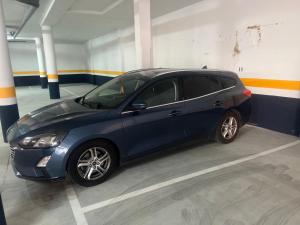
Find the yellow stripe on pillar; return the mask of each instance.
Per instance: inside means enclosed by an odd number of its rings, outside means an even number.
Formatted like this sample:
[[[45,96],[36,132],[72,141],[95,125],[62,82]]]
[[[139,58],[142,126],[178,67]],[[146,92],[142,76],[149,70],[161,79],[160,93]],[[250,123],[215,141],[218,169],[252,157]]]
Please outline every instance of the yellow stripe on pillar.
[[[16,96],[15,87],[0,87],[0,97],[1,99],[6,98],[15,98]]]
[[[56,74],[48,74],[47,77],[48,75],[48,79],[58,79],[58,75]]]
[[[44,71],[39,71],[39,75],[46,75],[48,74]]]

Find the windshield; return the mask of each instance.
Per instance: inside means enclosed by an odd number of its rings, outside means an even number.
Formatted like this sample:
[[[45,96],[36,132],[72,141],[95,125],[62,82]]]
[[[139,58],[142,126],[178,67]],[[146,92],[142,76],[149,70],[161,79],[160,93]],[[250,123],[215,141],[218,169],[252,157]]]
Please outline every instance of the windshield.
[[[80,102],[81,104],[91,108],[98,109],[104,109],[115,108],[121,104],[125,99],[139,88],[144,85],[149,78],[145,77],[140,74],[136,74],[132,75],[123,75],[119,77],[113,79],[100,86],[89,93],[82,98]]]

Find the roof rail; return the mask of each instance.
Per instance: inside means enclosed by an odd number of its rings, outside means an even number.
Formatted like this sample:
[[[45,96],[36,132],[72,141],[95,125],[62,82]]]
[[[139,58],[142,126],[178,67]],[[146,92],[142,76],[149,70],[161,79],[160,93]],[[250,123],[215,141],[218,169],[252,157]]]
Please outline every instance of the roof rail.
[[[134,73],[138,72],[147,71],[159,69],[169,69],[167,68],[144,68],[146,69],[142,69],[134,70],[126,72],[127,74],[130,73]]]

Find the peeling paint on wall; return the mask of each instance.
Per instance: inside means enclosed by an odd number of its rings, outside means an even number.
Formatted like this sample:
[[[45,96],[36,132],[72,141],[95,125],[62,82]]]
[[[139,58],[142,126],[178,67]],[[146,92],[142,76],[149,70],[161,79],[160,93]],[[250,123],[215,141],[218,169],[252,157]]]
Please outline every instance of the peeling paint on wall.
[[[256,31],[258,35],[258,39],[257,42],[260,43],[262,39],[262,30],[261,25],[252,25],[254,26],[249,26],[248,25],[247,30],[255,30]]]
[[[240,54],[241,52],[239,45],[238,36],[238,31],[236,31],[236,40],[235,45],[233,51],[233,56],[236,56]]]

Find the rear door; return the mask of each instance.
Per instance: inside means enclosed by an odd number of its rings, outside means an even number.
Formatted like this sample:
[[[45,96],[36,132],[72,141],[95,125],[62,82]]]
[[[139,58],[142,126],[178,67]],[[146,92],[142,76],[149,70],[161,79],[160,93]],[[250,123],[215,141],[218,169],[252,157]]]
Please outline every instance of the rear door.
[[[185,103],[185,108],[184,112],[186,129],[188,134],[190,137],[205,136],[209,135],[215,128],[217,123],[220,119],[223,114],[224,108],[223,100],[221,93],[223,88],[216,76],[212,75],[203,75],[202,73],[192,72],[186,72],[182,78],[183,95]]]

